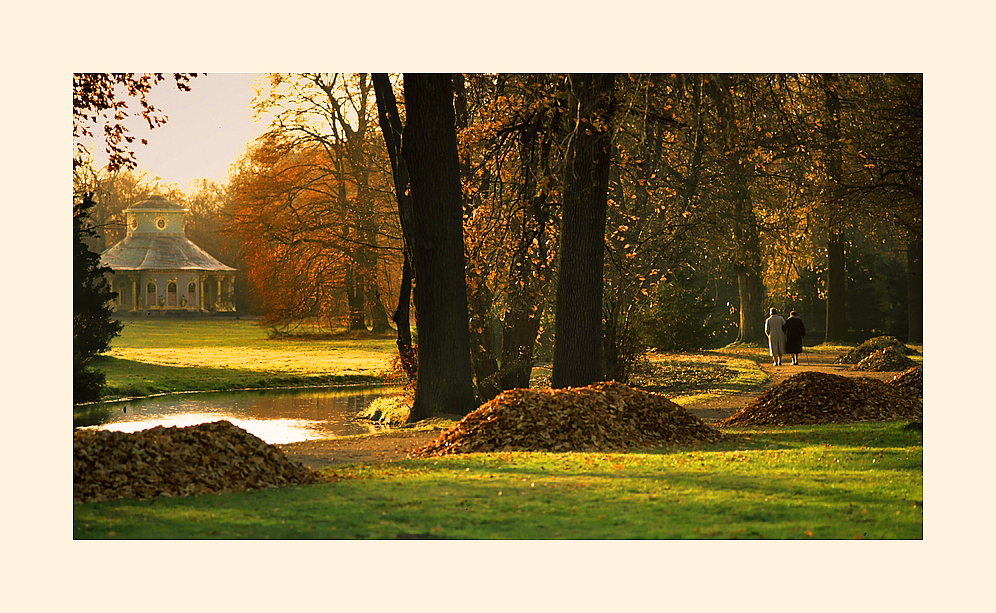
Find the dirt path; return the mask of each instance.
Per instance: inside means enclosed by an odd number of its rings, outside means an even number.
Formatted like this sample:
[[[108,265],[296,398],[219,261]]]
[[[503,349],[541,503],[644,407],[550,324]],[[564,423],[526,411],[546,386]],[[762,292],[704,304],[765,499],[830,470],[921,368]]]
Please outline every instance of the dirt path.
[[[424,431],[394,430],[375,436],[323,440],[277,445],[289,457],[296,460],[313,469],[318,470],[345,463],[369,463],[390,462],[405,459],[411,449],[425,444],[437,438],[442,429]],[[707,423],[714,423],[733,414],[755,399],[768,389],[796,373],[804,371],[814,371],[849,376],[867,376],[888,381],[897,373],[889,372],[847,371],[848,365],[832,364],[840,353],[821,353],[802,353],[799,366],[787,365],[788,359],[781,367],[772,366],[768,356],[758,358],[759,367],[771,378],[765,384],[749,392],[711,399],[686,406],[687,410]]]
[[[370,436],[320,440],[276,445],[290,458],[298,461],[310,468],[317,470],[344,463],[371,463],[388,462],[405,459],[411,449],[425,444],[437,438],[443,429],[439,429],[416,431],[408,430],[394,430],[375,436]]]
[[[713,398],[685,406],[687,410],[707,423],[714,423],[730,416],[757,398],[767,390],[795,374],[805,371],[811,371],[855,377],[862,376],[888,381],[898,373],[894,372],[874,372],[849,370],[850,365],[833,363],[836,358],[845,352],[836,352],[806,353],[800,354],[800,366],[790,366],[790,359],[784,360],[782,366],[773,366],[768,355],[756,359],[758,366],[771,378],[766,383],[751,391],[732,395]]]

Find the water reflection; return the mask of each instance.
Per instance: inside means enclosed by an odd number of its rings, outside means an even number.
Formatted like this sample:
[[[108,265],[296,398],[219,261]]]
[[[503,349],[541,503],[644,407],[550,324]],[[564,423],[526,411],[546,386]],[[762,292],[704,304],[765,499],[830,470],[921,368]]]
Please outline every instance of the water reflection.
[[[88,410],[74,416],[74,427],[88,427],[126,432],[134,432],[159,426],[182,427],[221,420],[226,420],[271,444],[286,443],[364,433],[370,430],[370,425],[356,419],[356,415],[378,397],[397,395],[399,389],[391,387],[369,388],[247,391],[172,395],[91,405]]]

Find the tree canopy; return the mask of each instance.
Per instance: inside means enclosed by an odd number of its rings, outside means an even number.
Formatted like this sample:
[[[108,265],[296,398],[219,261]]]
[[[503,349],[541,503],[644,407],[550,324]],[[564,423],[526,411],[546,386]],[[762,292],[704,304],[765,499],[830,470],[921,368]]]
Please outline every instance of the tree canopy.
[[[321,317],[358,329],[381,320],[391,304],[402,353],[422,343],[440,304],[421,301],[418,289],[445,292],[430,273],[439,263],[418,250],[458,239],[464,263],[447,271],[448,288],[463,288],[466,316],[467,347],[450,353],[469,354],[474,391],[481,402],[506,389],[528,386],[535,360],[553,360],[555,385],[575,385],[605,378],[626,381],[648,348],[689,350],[735,342],[762,344],[765,309],[799,310],[813,336],[856,340],[876,333],[917,341],[922,331],[922,79],[920,75],[791,74],[459,74],[433,77],[433,101],[412,116],[424,75],[273,75],[272,90],[257,101],[278,118],[242,161],[232,183],[231,228],[242,245],[253,286],[264,296],[261,315],[274,321]],[[416,336],[408,335],[408,288],[413,283]],[[449,124],[455,133],[455,162],[449,149]],[[301,288],[302,300],[287,299],[293,288]]]

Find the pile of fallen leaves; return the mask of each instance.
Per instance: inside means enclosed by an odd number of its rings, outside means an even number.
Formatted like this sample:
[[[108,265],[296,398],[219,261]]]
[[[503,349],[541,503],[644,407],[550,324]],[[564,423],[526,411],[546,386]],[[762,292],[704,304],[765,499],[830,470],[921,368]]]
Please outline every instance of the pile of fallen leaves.
[[[909,355],[917,354],[917,351],[907,346],[894,337],[888,336],[880,336],[869,339],[847,353],[837,358],[834,363],[847,364],[855,364],[879,350],[889,347],[893,348],[904,356]]]
[[[923,369],[922,365],[917,365],[893,377],[888,383],[889,385],[900,389],[913,397],[922,399],[923,395]]]
[[[73,444],[74,502],[86,502],[125,498],[147,499],[162,496],[185,496],[317,482],[318,476],[299,463],[289,459],[279,450],[225,420],[181,428],[162,426],[134,433],[96,430],[75,431]]]
[[[877,350],[861,360],[856,364],[850,367],[850,370],[873,371],[877,372],[898,371],[902,371],[910,368],[916,365],[916,363],[891,345],[882,349]]]
[[[716,424],[720,426],[747,425],[799,425],[877,421],[922,420],[922,403],[887,383],[867,377],[852,377],[809,371],[792,376],[768,390],[755,400],[730,417]]]
[[[435,440],[412,451],[411,456],[424,457],[463,453],[502,451],[605,451],[713,442],[723,439],[723,434],[661,395],[632,388],[619,383],[605,382],[586,387],[561,389],[516,389],[506,391],[466,416]]]

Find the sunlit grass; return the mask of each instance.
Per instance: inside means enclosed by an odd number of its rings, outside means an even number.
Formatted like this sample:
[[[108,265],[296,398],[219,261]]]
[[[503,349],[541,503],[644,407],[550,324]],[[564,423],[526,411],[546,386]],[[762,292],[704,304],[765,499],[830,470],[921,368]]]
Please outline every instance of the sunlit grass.
[[[406,423],[411,411],[411,399],[402,394],[396,396],[377,398],[366,407],[361,413],[361,417],[379,422],[385,425],[397,427]]]
[[[241,320],[196,320],[187,322],[173,321],[142,321],[126,324],[120,336],[114,339],[107,356],[151,364],[171,366],[224,368],[300,374],[319,374],[353,372],[383,372],[384,360],[397,347],[391,338],[336,338],[319,340],[285,339],[269,339],[265,330],[252,322]]]
[[[112,340],[112,348],[94,364],[106,373],[107,381],[104,397],[138,396],[172,391],[217,390],[374,382],[382,379],[387,369],[387,360],[397,349],[391,338],[336,337],[312,340],[293,338],[269,339],[266,330],[252,322],[244,320],[155,320],[130,322],[125,325],[120,336]]]
[[[737,435],[725,442],[689,450],[650,450],[628,453],[493,453],[405,461],[391,464],[343,466],[327,473],[340,479],[334,483],[200,497],[82,504],[74,507],[74,538],[395,538],[412,536],[461,539],[677,539],[694,538],[853,539],[922,539],[922,433],[904,431],[901,423],[866,424],[730,430]]]
[[[106,356],[148,364],[165,366],[219,368],[304,375],[354,373],[379,374],[384,373],[386,353],[393,348],[394,342],[382,343],[376,340],[370,340],[371,347],[348,346],[332,341],[315,341],[316,345],[301,348],[276,345],[271,347],[212,347],[190,348],[168,347],[152,349],[112,349]]]
[[[663,394],[676,403],[683,406],[708,399],[745,392],[755,388],[766,382],[769,378],[758,366],[754,359],[737,356],[741,354],[725,355],[720,351],[688,354],[670,354],[650,353],[647,357],[647,364],[634,378],[634,383],[649,390]]]

